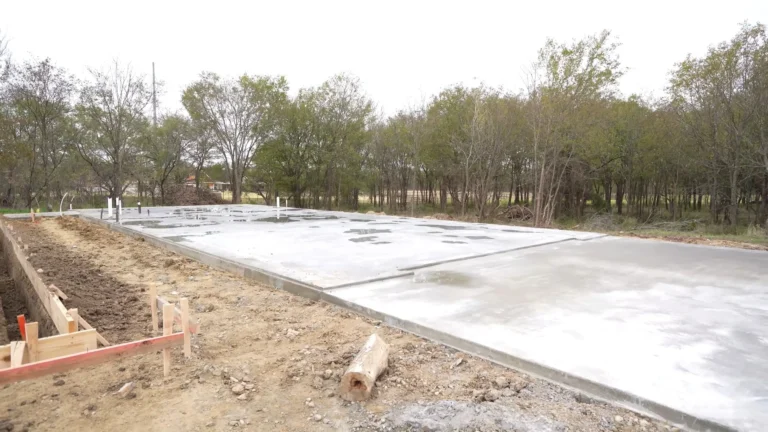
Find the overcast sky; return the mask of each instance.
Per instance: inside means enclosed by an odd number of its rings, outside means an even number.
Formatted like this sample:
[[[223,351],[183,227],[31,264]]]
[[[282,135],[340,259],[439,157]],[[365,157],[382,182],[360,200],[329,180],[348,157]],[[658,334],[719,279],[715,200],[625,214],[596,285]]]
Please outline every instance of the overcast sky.
[[[158,79],[167,83],[161,102],[164,109],[180,109],[180,91],[204,70],[226,75],[253,74],[285,75],[292,89],[318,85],[335,73],[346,72],[359,76],[366,91],[387,114],[418,104],[448,85],[484,83],[516,91],[524,86],[524,74],[548,36],[565,42],[610,29],[622,45],[619,52],[627,72],[620,85],[624,94],[662,95],[670,69],[688,54],[702,55],[709,46],[732,37],[743,21],[768,23],[768,0],[691,1],[675,0],[634,2],[585,0],[573,1],[364,1],[183,1],[78,1],[0,0],[0,30],[10,38],[10,49],[16,60],[49,57],[81,78],[86,76],[88,67],[107,67],[114,58],[131,65],[135,71],[151,75],[151,64],[154,60]]]

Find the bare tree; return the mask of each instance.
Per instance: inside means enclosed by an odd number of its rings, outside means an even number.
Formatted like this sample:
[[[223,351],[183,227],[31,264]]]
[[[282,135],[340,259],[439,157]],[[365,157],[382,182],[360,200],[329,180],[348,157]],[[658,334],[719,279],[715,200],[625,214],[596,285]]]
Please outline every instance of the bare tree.
[[[145,136],[148,124],[145,112],[153,93],[143,77],[135,75],[130,67],[122,68],[116,61],[108,71],[91,70],[91,81],[82,88],[80,102],[77,107],[77,125],[80,138],[76,146],[80,154],[108,190],[113,199],[121,197],[127,185],[128,174],[140,150],[140,142]]]

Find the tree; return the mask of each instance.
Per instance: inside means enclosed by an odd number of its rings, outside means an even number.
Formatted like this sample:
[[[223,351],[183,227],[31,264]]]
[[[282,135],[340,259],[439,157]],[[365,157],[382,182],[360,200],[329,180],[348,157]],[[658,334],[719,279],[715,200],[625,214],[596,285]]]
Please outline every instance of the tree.
[[[165,194],[168,181],[180,165],[183,156],[188,153],[190,145],[189,132],[189,125],[186,119],[178,115],[167,115],[162,117],[160,125],[156,128],[152,128],[145,140],[143,155],[151,164],[153,175],[153,183],[160,189],[161,205],[165,205]]]
[[[535,195],[533,212],[535,226],[549,226],[554,217],[563,177],[575,155],[574,144],[578,142],[577,135],[583,132],[583,121],[590,118],[585,111],[592,101],[612,96],[618,79],[622,74],[616,52],[618,45],[612,41],[608,30],[572,44],[564,44],[549,40],[539,52],[539,57],[533,68],[528,85],[529,109],[529,121],[533,130]]]
[[[50,59],[37,62],[27,62],[10,70],[8,84],[12,109],[17,119],[18,125],[16,138],[24,147],[23,156],[16,162],[24,165],[26,182],[23,186],[26,206],[30,207],[39,194],[48,188],[58,168],[67,157],[73,135],[70,114],[72,107],[72,99],[75,90],[73,77],[64,70],[53,65]]]
[[[219,150],[232,185],[233,203],[240,203],[244,176],[251,164],[256,151],[262,144],[275,137],[276,122],[275,113],[286,100],[288,86],[284,77],[253,77],[245,75],[236,80],[224,79],[213,73],[203,73],[199,80],[186,88],[183,94],[182,102],[193,121],[201,123],[213,133],[216,145]]]
[[[212,160],[215,155],[215,143],[212,131],[203,124],[192,122],[189,127],[190,129],[190,138],[191,142],[187,148],[187,152],[185,156],[194,169],[195,177],[195,186],[197,192],[200,188],[201,175],[203,174],[203,168]]]
[[[91,168],[114,200],[122,195],[128,183],[129,175],[140,153],[141,141],[147,136],[148,122],[144,111],[151,100],[152,93],[143,76],[138,76],[133,73],[130,67],[122,68],[116,61],[108,71],[90,70],[91,80],[81,90],[79,103],[76,108],[76,119],[79,138],[76,142],[78,152]]]

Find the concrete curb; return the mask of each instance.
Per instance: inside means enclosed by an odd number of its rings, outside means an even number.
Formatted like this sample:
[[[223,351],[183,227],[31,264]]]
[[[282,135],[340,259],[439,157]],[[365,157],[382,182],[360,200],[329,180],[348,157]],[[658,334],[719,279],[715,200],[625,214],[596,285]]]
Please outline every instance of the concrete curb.
[[[612,387],[583,378],[534,362],[437,330],[346,301],[329,293],[326,289],[289,278],[257,268],[225,259],[178,244],[153,235],[132,230],[116,224],[79,214],[81,219],[103,226],[131,237],[144,239],[153,245],[188,257],[214,268],[230,272],[242,277],[260,282],[281,290],[313,300],[326,302],[383,322],[390,326],[471,354],[493,362],[589,395],[606,402],[619,405],[645,415],[650,415],[664,420],[686,429],[702,432],[737,432],[736,430],[716,422],[698,417]],[[339,288],[359,284],[353,283],[332,288]],[[555,241],[556,243],[573,239]],[[408,276],[404,274],[395,277]]]

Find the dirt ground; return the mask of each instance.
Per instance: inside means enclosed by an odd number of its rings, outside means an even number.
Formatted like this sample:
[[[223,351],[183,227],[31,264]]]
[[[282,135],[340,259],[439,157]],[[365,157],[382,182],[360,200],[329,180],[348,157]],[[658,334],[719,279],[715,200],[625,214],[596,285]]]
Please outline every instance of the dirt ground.
[[[683,243],[735,248],[751,250],[768,251],[768,246],[759,244],[720,239],[713,239],[701,236],[690,236],[668,235],[658,236],[660,235],[649,235],[633,233],[613,233],[616,235],[646,239],[660,240]]]
[[[174,302],[181,297],[189,297],[194,319],[200,322],[200,333],[193,338],[193,358],[185,361],[179,349],[174,349],[172,375],[163,380],[161,354],[148,354],[59,375],[6,385],[0,392],[0,430],[49,430],[314,431],[650,431],[677,430],[668,425],[394,329],[336,307],[298,297],[230,275],[131,238],[73,218],[57,218],[37,223],[11,222],[29,248],[31,262],[43,270],[42,279],[57,286],[70,297],[65,306],[74,307],[112,343],[152,336],[146,289],[156,283],[159,294]],[[364,403],[346,403],[336,395],[340,375],[368,336],[375,332],[391,345],[389,369],[379,380],[372,399]],[[136,388],[126,399],[114,394],[126,382],[135,382]]]

